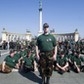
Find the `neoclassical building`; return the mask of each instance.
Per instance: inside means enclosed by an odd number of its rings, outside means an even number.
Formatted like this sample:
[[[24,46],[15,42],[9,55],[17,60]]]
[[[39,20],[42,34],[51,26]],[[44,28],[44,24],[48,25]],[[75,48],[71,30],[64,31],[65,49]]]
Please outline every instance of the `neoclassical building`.
[[[54,34],[54,38],[55,37],[57,41],[61,41],[70,40],[71,41],[72,40],[76,42],[79,40],[79,34],[77,29],[76,28],[75,32],[71,33],[68,33],[58,34],[54,32],[50,32],[53,36]],[[39,34],[38,32],[38,36],[42,34],[42,32]]]
[[[2,33],[2,41],[6,41],[7,42],[11,41],[24,40],[31,41],[32,37],[32,35],[30,31],[26,31],[26,34],[13,33],[9,32],[6,31],[4,27]]]
[[[5,41],[7,42],[11,41],[15,41],[20,40],[21,41],[25,40],[30,41],[32,40],[32,36],[31,32],[27,31],[26,34],[13,33],[9,32],[6,31],[4,27],[3,29],[2,34],[2,42]],[[57,41],[64,41],[65,39],[70,40],[74,40],[76,43],[79,39],[79,34],[77,29],[74,31],[76,32],[70,33],[58,34],[54,32],[51,32],[51,34],[53,34]]]
[[[76,43],[79,39],[79,34],[77,29],[76,28],[75,32],[71,33],[57,34],[53,32],[50,34],[53,34],[55,37],[57,41],[64,41],[65,39],[70,40],[74,40]]]

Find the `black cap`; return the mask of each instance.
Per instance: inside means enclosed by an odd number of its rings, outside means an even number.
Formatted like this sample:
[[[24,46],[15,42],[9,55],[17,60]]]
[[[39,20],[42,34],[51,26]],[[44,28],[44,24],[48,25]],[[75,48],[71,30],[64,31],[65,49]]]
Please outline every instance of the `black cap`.
[[[48,28],[49,27],[48,23],[44,23],[43,26],[43,28]]]

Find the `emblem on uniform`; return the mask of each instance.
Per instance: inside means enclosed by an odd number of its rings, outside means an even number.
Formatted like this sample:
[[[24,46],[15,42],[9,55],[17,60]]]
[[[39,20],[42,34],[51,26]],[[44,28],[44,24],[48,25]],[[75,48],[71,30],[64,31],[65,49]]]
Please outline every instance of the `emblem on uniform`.
[[[51,41],[51,38],[49,38],[49,41]]]
[[[15,60],[12,61],[15,62]]]
[[[48,40],[47,38],[47,42],[52,40],[51,39],[50,37]]]
[[[49,41],[47,38],[47,43]]]

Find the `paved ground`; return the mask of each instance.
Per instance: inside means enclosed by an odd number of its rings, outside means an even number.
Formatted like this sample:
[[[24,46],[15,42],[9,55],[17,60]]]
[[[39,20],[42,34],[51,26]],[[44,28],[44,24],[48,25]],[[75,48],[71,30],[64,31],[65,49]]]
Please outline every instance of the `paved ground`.
[[[41,84],[42,81],[40,75],[39,77],[39,73],[37,72],[31,73],[33,72],[27,73],[21,73],[17,72],[13,72],[9,74],[6,74],[0,73],[0,84]],[[52,79],[51,77],[50,83],[53,84],[84,84],[84,73],[81,73],[77,74],[73,72],[69,73],[64,73],[66,74],[61,75],[56,72],[53,72]]]
[[[9,50],[0,50],[0,63],[2,63],[2,62],[9,52]]]
[[[1,56],[5,55],[9,53],[9,50],[0,50],[0,56]]]
[[[39,73],[37,72],[24,73],[18,72],[13,72],[9,74],[6,74],[0,73],[0,84],[41,84],[42,81],[40,75],[39,77]],[[71,71],[70,73],[66,73],[62,75],[58,74],[60,73],[54,72],[53,71],[52,79],[51,77],[50,84],[84,84],[84,73],[82,73],[82,72],[78,74]],[[1,63],[6,55],[4,55],[0,57],[0,63]]]

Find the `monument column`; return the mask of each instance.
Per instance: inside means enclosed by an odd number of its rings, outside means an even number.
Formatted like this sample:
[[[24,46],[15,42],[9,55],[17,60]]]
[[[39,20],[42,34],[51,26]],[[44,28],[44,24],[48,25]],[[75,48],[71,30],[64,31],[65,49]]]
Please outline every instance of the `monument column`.
[[[40,0],[39,3],[39,21],[40,19],[39,23],[40,22],[39,26],[40,28],[38,34],[38,35],[42,34],[42,0]]]

